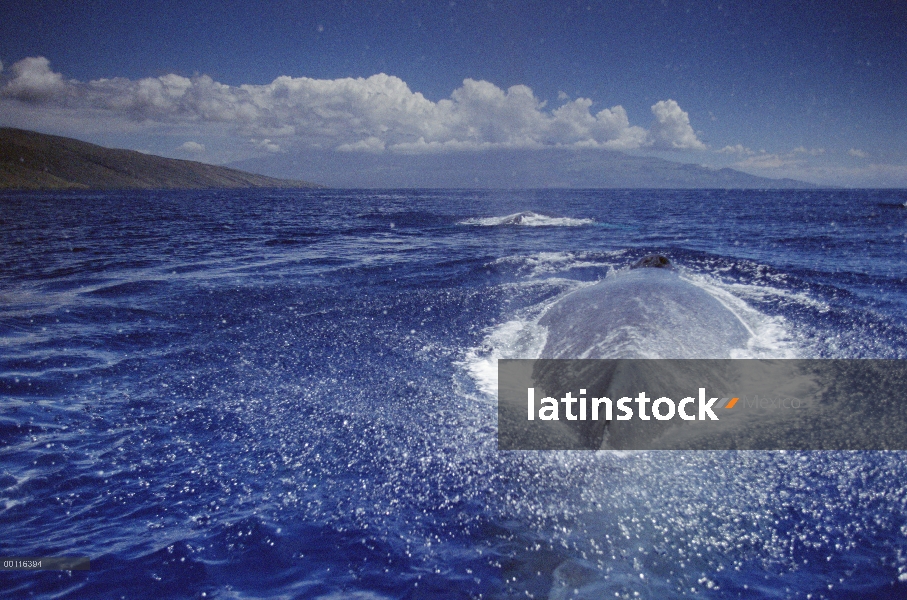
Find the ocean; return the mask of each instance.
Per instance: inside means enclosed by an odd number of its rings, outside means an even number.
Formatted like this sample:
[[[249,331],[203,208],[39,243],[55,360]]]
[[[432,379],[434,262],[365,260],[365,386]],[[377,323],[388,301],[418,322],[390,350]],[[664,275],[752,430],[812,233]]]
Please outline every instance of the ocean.
[[[19,598],[642,598],[907,598],[907,461],[901,452],[666,452],[498,451],[495,362],[500,358],[536,358],[546,340],[541,315],[564,294],[620,273],[649,252],[668,256],[683,278],[719,299],[745,323],[752,336],[739,358],[907,358],[907,191],[421,190],[242,190],[214,191],[2,193],[0,212],[0,556],[89,556],[90,571],[0,572],[0,595]]]

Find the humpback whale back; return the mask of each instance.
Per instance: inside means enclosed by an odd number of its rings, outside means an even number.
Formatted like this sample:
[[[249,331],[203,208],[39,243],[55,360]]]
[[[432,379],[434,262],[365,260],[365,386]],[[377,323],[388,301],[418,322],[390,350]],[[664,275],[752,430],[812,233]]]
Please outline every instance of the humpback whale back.
[[[746,348],[752,334],[739,317],[707,291],[680,278],[665,257],[649,256],[635,263],[631,269],[569,294],[553,305],[539,321],[549,331],[540,359],[710,359],[731,358],[733,350]],[[590,388],[602,389],[611,397],[618,398],[627,389],[644,390],[669,395],[679,389],[695,389],[693,382],[713,388],[720,388],[726,374],[712,363],[705,365],[698,361],[658,361],[644,360],[607,363],[559,364],[538,361],[533,370],[533,377],[540,389],[554,391],[566,388],[565,381],[587,381]],[[576,440],[563,447],[601,448],[603,443],[610,448],[632,447],[642,439],[660,435],[670,425],[638,427],[632,423],[620,422],[607,425],[601,421],[564,423],[563,435]]]
[[[660,268],[640,268],[606,279],[599,283],[573,292],[551,307],[539,323],[548,329],[548,338],[540,358],[730,358],[732,350],[746,348],[751,333],[738,317],[708,292],[682,279],[672,270]]]

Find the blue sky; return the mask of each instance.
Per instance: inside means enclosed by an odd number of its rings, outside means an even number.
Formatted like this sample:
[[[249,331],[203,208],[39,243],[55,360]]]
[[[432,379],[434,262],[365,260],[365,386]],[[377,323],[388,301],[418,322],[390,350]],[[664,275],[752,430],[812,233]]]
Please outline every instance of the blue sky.
[[[32,0],[0,8],[0,123],[172,156],[224,163],[264,153],[286,153],[314,147],[333,152],[479,152],[494,145],[522,150],[548,146],[617,150],[713,166],[729,166],[762,176],[794,178],[835,185],[907,187],[907,3],[897,0],[878,2],[755,2],[651,1],[591,2],[276,2],[122,1],[46,2]]]

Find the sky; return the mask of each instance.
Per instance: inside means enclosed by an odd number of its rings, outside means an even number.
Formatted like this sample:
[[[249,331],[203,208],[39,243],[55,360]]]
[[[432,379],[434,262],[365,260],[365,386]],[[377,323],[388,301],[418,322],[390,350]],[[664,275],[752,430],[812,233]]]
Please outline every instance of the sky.
[[[766,177],[790,177],[824,185],[860,187],[907,187],[907,3],[901,0],[871,2],[807,1],[590,1],[521,2],[405,1],[358,2],[83,0],[76,2],[31,0],[0,4],[0,124],[71,136],[94,143],[219,164],[299,151],[451,154],[507,147],[516,151],[557,148],[597,152],[612,150],[716,167],[730,167]]]

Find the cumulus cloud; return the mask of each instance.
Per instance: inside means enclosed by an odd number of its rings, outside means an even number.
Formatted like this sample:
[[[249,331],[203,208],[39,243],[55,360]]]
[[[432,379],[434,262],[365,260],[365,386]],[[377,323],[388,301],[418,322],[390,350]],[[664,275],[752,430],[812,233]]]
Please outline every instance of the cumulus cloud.
[[[854,157],[861,158],[866,158],[868,157],[868,153],[859,149],[850,148],[848,152],[849,155]]]
[[[205,147],[204,145],[194,141],[187,141],[181,145],[178,149],[181,150],[192,153],[201,153],[205,151]]]
[[[66,100],[70,92],[74,91],[63,79],[62,75],[51,70],[48,59],[41,57],[30,57],[14,63],[11,68],[13,76],[6,84],[3,89],[3,95],[23,101],[37,103],[53,101],[61,102]]]
[[[692,128],[688,116],[673,99],[659,102],[651,108],[656,120],[649,130],[630,124],[626,111],[620,106],[594,111],[592,99],[559,97],[565,103],[551,111],[524,84],[502,89],[489,82],[468,79],[446,99],[434,102],[411,90],[402,79],[381,73],[370,77],[327,80],[282,76],[267,84],[229,86],[204,75],[188,78],[173,74],[136,80],[118,78],[79,82],[52,71],[46,57],[25,58],[13,65],[0,90],[0,101],[12,101],[65,112],[75,119],[96,114],[146,127],[182,125],[201,133],[227,128],[250,139],[254,148],[271,153],[294,147],[376,152],[433,152],[507,148],[571,147],[575,148],[701,150],[706,148]]]
[[[734,154],[744,156],[750,156],[755,154],[755,152],[749,148],[745,147],[741,144],[737,144],[733,146],[727,145],[716,152],[727,154]]]
[[[345,143],[337,147],[337,150],[345,152],[363,151],[372,152],[379,152],[385,150],[386,148],[385,144],[378,138],[374,136],[369,137],[369,138],[352,143]],[[402,145],[398,144],[398,148]]]
[[[662,149],[679,149],[702,150],[706,149],[706,145],[698,139],[690,123],[688,113],[682,110],[676,101],[672,100],[658,101],[651,109],[656,118],[656,122],[652,126],[649,133],[654,147]]]
[[[254,146],[259,149],[264,150],[271,153],[276,153],[281,151],[280,145],[274,142],[269,139],[265,138],[266,139],[252,139],[251,141]]]
[[[802,146],[799,146],[793,150],[793,153],[798,154],[806,154],[812,156],[820,156],[825,153],[825,149],[821,148],[816,148],[808,149]]]

